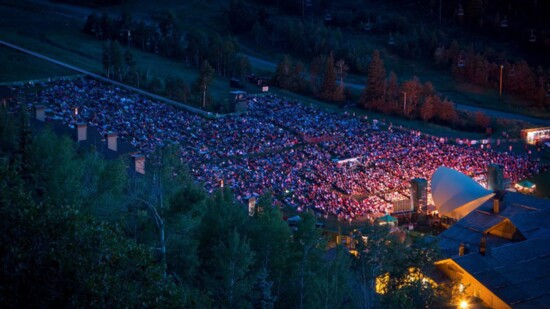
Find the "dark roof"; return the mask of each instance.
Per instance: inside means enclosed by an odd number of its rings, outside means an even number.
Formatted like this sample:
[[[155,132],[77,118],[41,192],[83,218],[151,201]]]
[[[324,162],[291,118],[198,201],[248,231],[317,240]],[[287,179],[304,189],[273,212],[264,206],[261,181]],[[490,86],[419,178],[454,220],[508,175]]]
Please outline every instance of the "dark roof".
[[[550,200],[546,199],[542,199],[531,196],[513,192],[507,192],[500,202],[500,210],[499,214],[493,213],[493,199],[487,201],[438,236],[443,254],[449,257],[458,254],[458,248],[460,243],[464,243],[470,247],[470,252],[477,252],[482,237],[484,232],[507,219],[514,225],[525,239],[550,235],[550,228],[547,226],[550,221]],[[487,247],[496,247],[517,242],[492,235],[487,235]]]
[[[449,257],[505,302],[514,308],[547,308],[550,303],[550,229],[547,224],[550,220],[550,200],[512,192],[506,192],[501,201],[499,214],[493,212],[493,199],[486,202],[438,236],[440,246],[444,254]],[[486,231],[505,221],[514,226],[522,237],[511,240],[490,234],[486,235],[486,255],[478,253],[481,239]],[[458,248],[461,243],[466,244],[470,249],[469,253],[458,257]]]
[[[501,299],[514,308],[544,308],[550,304],[550,234],[543,237],[535,238],[490,249],[485,256],[477,253],[454,257],[453,260]]]

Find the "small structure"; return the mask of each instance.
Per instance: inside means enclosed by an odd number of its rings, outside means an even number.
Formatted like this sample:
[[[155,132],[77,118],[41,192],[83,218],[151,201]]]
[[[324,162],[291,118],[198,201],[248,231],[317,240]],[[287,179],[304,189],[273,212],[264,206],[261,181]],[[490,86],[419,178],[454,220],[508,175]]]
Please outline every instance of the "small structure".
[[[36,105],[35,108],[35,118],[40,121],[43,122],[45,122],[46,111],[46,107],[43,105]]]
[[[106,135],[107,141],[107,147],[108,149],[116,152],[118,148],[117,141],[117,134],[112,132]]]
[[[295,216],[287,219],[287,223],[291,226],[297,226],[299,222],[301,222],[303,219],[298,215]]]
[[[459,3],[459,4],[457,12],[457,16],[462,17],[464,16],[464,10],[462,6],[463,5]]]
[[[141,174],[145,174],[145,156],[140,154],[136,154],[132,156],[134,161],[134,168],[135,172]]]
[[[507,28],[509,24],[508,25],[508,20],[506,15],[503,20],[502,20],[500,24],[501,28]]]
[[[521,137],[526,143],[531,145],[535,145],[540,142],[544,142],[550,140],[550,127],[541,127],[539,128],[534,128],[521,130]]]
[[[248,213],[252,218],[256,212],[256,207],[258,194],[255,194],[255,193],[250,196],[248,196],[244,198],[247,202],[248,206]]]
[[[229,84],[230,88],[243,89],[244,89],[244,85],[241,83],[240,79],[236,78],[231,78]]]
[[[395,38],[394,40],[393,34],[390,33],[390,35],[388,41],[388,45],[393,45],[391,46],[395,45]]]
[[[376,219],[376,223],[379,225],[383,225],[396,226],[398,223],[398,219],[388,214],[385,215]]]
[[[85,123],[77,123],[76,126],[77,140],[78,142],[82,141],[86,141],[88,137],[87,128],[87,124]]]
[[[525,192],[530,193],[534,192],[536,188],[536,184],[533,183],[527,180],[523,180],[525,181],[518,182],[515,186],[516,189],[521,192]]]
[[[417,212],[422,211],[426,211],[427,207],[428,199],[428,183],[426,179],[422,178],[415,178],[410,181],[411,198],[410,203],[411,201],[411,210]]]
[[[244,112],[248,110],[247,96],[247,92],[240,90],[233,90],[235,91],[230,91],[230,96],[229,100],[230,110],[234,110],[236,112]]]

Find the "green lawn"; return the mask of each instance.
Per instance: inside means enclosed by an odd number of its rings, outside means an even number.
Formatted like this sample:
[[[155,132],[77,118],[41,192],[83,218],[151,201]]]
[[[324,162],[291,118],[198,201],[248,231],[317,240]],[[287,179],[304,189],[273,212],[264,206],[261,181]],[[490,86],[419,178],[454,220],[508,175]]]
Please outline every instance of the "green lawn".
[[[84,21],[66,16],[24,8],[7,7],[0,4],[0,13],[3,17],[0,21],[0,37],[6,41],[43,54],[47,56],[79,67],[95,73],[102,73],[102,51],[101,42],[80,32]],[[10,70],[2,70],[0,81],[4,82],[24,80],[71,74],[69,71],[44,61],[2,48],[0,56],[0,63]],[[191,84],[199,74],[197,70],[186,66],[182,63],[153,54],[132,49],[139,67],[145,71],[148,71],[151,77],[158,77],[162,79],[169,75],[179,77]],[[214,100],[222,101],[226,99],[230,90],[228,80],[221,78],[215,78],[210,88],[211,94]],[[11,61],[17,56],[18,61]]]
[[[45,79],[52,77],[64,76],[74,74],[74,72],[54,64],[46,63],[42,60],[36,58],[14,50],[6,47],[0,47],[0,63],[3,67],[0,71],[0,83],[8,82],[32,80]]]

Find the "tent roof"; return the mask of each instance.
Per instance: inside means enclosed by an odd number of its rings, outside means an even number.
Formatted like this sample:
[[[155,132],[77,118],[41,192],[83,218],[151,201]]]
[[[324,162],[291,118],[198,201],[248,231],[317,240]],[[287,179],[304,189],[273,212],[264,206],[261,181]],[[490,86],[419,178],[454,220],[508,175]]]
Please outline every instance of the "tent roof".
[[[397,220],[396,218],[388,214],[385,215],[376,219],[378,221],[392,222],[396,222]]]
[[[453,218],[458,219],[462,218],[489,199],[494,196],[493,192],[484,188],[479,184],[468,176],[451,168],[443,167],[439,167],[434,173],[432,177],[431,184],[432,195],[436,208],[440,214]]]
[[[287,219],[287,221],[292,222],[298,222],[302,221],[302,218],[298,215],[295,216]]]
[[[535,187],[535,184],[527,180],[526,180],[519,182],[518,185],[525,188],[531,188]]]

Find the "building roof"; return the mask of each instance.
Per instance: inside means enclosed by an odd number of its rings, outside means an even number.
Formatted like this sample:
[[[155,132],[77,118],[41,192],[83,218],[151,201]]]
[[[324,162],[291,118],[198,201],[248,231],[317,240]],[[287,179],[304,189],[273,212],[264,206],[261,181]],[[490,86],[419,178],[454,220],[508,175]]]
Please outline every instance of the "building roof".
[[[537,198],[535,197],[514,192],[507,192],[499,202],[500,207],[499,214],[493,213],[493,200],[487,201],[439,235],[440,245],[443,254],[447,256],[457,255],[459,245],[463,243],[470,248],[470,252],[478,252],[480,241],[485,234],[487,242],[487,247],[496,247],[511,243],[515,243],[520,239],[508,239],[487,233],[489,230],[502,223],[507,223],[516,228],[522,239],[528,239],[550,235],[550,226],[547,225],[550,220],[550,200]]]
[[[493,192],[484,188],[470,177],[453,169],[445,167],[440,167],[433,174],[431,182],[431,189],[433,198],[436,208],[441,215],[456,219],[460,219],[468,214],[493,196]]]
[[[507,192],[500,198],[496,197],[486,202],[460,220],[438,236],[440,246],[443,253],[487,288],[495,295],[513,308],[545,308],[550,304],[550,229],[548,225],[550,221],[550,200],[535,197],[514,192]],[[485,256],[479,253],[479,247],[483,236],[486,240]],[[459,247],[462,242],[469,250],[463,256],[459,256]],[[495,212],[494,204],[498,201],[499,211]]]
[[[550,234],[543,237],[539,237],[490,249],[485,256],[477,253],[454,257],[452,260],[473,276],[482,284],[513,308],[544,308],[550,304]]]

